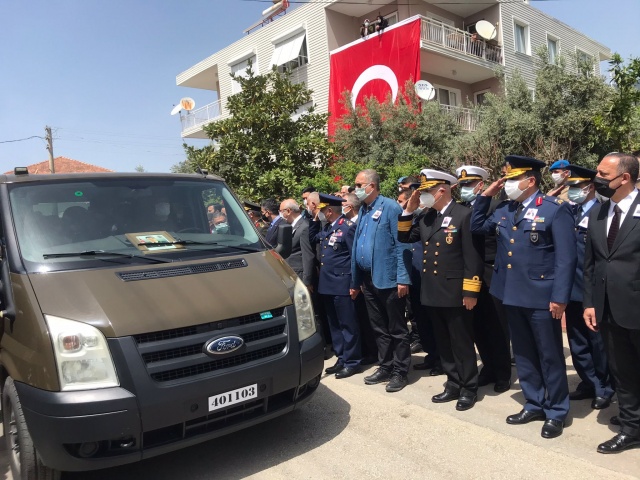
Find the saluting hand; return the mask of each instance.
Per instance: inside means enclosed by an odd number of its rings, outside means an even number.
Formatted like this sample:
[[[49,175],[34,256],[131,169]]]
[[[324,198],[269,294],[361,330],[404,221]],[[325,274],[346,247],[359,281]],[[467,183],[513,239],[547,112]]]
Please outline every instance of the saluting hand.
[[[408,201],[406,203],[404,208],[408,213],[412,213],[417,209],[419,208],[420,202],[420,195],[421,195],[420,191],[416,190],[414,190]]]
[[[551,313],[553,318],[558,320],[562,319],[562,314],[563,316],[566,306],[566,304],[557,303],[553,302],[550,302],[549,310]]]
[[[583,318],[587,327],[592,331],[597,332],[598,330],[597,321],[595,312],[595,308],[586,308],[583,314]]]
[[[476,306],[477,302],[477,298],[469,297],[463,297],[463,305],[467,310],[471,310]]]
[[[492,197],[498,194],[503,187],[506,180],[504,178],[500,178],[491,184],[482,194],[482,196],[487,196]]]

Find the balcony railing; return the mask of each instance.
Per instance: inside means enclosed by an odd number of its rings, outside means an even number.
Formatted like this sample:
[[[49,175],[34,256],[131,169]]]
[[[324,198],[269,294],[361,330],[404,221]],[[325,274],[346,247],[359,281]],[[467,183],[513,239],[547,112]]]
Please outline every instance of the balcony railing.
[[[216,101],[187,113],[181,117],[182,129],[183,134],[186,131],[198,126],[206,124],[221,116],[221,100]]]
[[[476,111],[468,108],[445,105],[439,105],[443,112],[453,117],[458,125],[465,131],[476,131],[478,120],[478,115]]]
[[[458,29],[435,19],[427,18],[422,18],[421,27],[421,40],[427,42],[440,45],[447,49],[456,51],[472,57],[480,58],[493,63],[502,64],[502,47],[488,43],[482,39],[463,30]]]

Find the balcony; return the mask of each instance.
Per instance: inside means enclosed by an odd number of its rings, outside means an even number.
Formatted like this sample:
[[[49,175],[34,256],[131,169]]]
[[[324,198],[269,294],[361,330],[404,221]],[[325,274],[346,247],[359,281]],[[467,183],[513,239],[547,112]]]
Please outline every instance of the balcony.
[[[182,138],[207,138],[203,131],[203,126],[221,117],[221,100],[216,101],[187,113],[187,114],[181,116],[182,132]]]
[[[478,115],[477,111],[468,108],[445,105],[440,105],[441,110],[445,113],[453,117],[461,129],[465,131],[476,131],[478,120]]]
[[[469,60],[483,60],[490,63],[498,65],[502,63],[502,50],[501,46],[486,41],[463,30],[453,27],[435,19],[422,17],[421,22],[421,40],[428,44],[437,46],[446,52],[464,55]]]

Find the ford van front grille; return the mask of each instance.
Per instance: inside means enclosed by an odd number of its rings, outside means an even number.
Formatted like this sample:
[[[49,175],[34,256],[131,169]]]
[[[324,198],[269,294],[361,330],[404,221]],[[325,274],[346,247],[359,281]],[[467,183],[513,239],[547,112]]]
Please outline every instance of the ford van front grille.
[[[133,281],[163,278],[196,274],[213,272],[239,268],[248,266],[246,260],[242,259],[189,265],[180,267],[169,267],[135,271],[117,272],[116,274],[122,281]]]
[[[268,311],[240,317],[183,328],[147,333],[134,336],[141,357],[151,378],[158,382],[167,382],[183,379],[226,369],[269,358],[283,355],[286,350],[288,338],[287,318],[284,306]],[[245,345],[236,351],[219,355],[214,358],[204,353],[203,345],[212,339],[227,335],[240,336]]]

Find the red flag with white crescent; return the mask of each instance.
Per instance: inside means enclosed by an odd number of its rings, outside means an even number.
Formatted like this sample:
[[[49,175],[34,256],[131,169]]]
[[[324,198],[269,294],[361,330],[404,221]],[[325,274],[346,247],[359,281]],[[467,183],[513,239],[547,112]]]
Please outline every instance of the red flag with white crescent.
[[[353,105],[363,105],[365,98],[373,96],[383,103],[390,92],[394,102],[402,91],[407,80],[416,81],[420,79],[420,18],[388,27],[381,33],[372,33],[354,44],[331,52],[330,68],[329,109],[330,115],[328,126],[329,135],[333,137],[336,127],[336,123],[348,110],[340,103],[345,90],[351,91]]]

